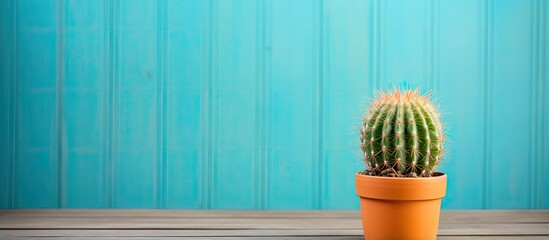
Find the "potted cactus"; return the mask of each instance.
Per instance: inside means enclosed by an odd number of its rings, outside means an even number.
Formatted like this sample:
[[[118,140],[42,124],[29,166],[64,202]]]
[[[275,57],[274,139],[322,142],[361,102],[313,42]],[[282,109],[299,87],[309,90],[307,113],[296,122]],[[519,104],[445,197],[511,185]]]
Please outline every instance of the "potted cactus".
[[[420,95],[418,89],[412,90],[401,90],[394,87],[394,91],[380,92],[369,108],[363,119],[360,131],[360,138],[366,170],[356,174],[356,191],[360,198],[364,235],[366,239],[423,239],[436,239],[440,212],[441,199],[445,196],[447,177],[444,173],[435,172],[445,150],[443,145],[445,137],[441,120],[437,109],[430,99],[429,95]]]

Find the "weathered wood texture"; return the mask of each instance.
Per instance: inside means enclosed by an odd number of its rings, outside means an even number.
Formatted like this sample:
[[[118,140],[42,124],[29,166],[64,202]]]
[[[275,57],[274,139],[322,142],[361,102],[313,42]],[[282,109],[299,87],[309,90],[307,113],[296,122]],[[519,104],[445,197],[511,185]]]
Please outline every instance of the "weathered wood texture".
[[[542,0],[253,0],[0,0],[0,208],[95,208],[222,209],[358,209],[353,173],[363,170],[358,135],[361,117],[376,89],[419,86],[439,100],[451,143],[448,147],[448,157],[439,170],[449,175],[448,192],[442,203],[442,209],[549,209],[549,47],[549,4]]]
[[[311,239],[315,238],[338,239],[360,239],[362,234],[360,216],[358,211],[200,211],[178,210],[0,210],[0,237],[47,237],[88,238],[125,237],[130,239],[140,237],[180,237],[209,238],[213,237],[257,239],[294,239],[298,238]],[[441,222],[439,228],[439,239],[549,239],[549,210],[507,211],[444,211],[441,215]]]

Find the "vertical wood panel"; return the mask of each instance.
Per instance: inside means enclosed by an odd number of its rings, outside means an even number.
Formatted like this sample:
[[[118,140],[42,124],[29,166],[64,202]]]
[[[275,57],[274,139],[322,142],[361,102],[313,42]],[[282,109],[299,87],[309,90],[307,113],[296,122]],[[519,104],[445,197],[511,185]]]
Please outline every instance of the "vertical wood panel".
[[[201,103],[207,87],[203,80],[205,70],[203,49],[206,28],[203,28],[204,13],[207,6],[206,1],[192,0],[181,1],[171,0],[168,3],[168,41],[167,60],[169,64],[166,79],[167,92],[166,138],[167,143],[166,170],[166,208],[204,208],[201,202],[205,185],[201,178],[202,174],[201,160],[206,149],[202,149],[202,142],[205,137],[203,111]]]
[[[380,75],[381,84],[377,88],[385,88],[390,87],[394,84],[399,85],[402,83],[413,86],[421,86],[423,90],[429,88],[429,83],[427,74],[428,66],[428,45],[424,43],[428,41],[428,12],[428,0],[416,1],[381,1],[381,15],[380,22],[381,30],[380,57],[381,70]]]
[[[439,170],[449,175],[448,186],[451,190],[443,200],[445,207],[452,208],[461,207],[474,209],[483,207],[483,167],[482,163],[483,155],[483,137],[478,134],[482,132],[483,124],[483,108],[481,104],[483,100],[483,84],[482,33],[487,30],[483,28],[481,13],[481,5],[476,1],[443,1],[441,5],[440,19],[442,27],[440,35],[440,80],[440,92],[435,95],[440,97],[441,106],[446,113],[443,118],[450,127],[448,134],[450,140],[447,144],[447,156]],[[470,49],[464,53],[463,49]]]
[[[85,207],[106,207],[104,189],[105,182],[104,171],[106,163],[102,154],[102,144],[105,125],[102,121],[104,117],[103,100],[106,93],[103,88],[103,79],[106,75],[103,63],[106,53],[103,49],[108,49],[104,44],[105,33],[104,29],[106,16],[104,11],[106,2],[98,1],[88,1],[84,2],[66,1],[64,12],[66,19],[65,47],[64,78],[62,87],[63,103],[63,158],[65,167],[63,172],[64,192],[64,206],[80,208]]]
[[[216,154],[215,158],[214,183],[212,208],[232,208],[243,209],[255,207],[255,179],[254,142],[256,133],[254,128],[255,122],[255,101],[253,97],[257,89],[256,80],[256,33],[255,29],[256,23],[256,6],[248,1],[219,1],[217,8],[219,18],[216,22],[219,24],[217,42],[216,76],[215,103],[216,114],[215,137]]]
[[[0,112],[4,113],[0,117],[0,202],[0,208],[8,208],[11,204],[11,167],[13,141],[12,137],[13,129],[13,97],[14,93],[13,89],[14,85],[14,73],[15,59],[14,55],[15,51],[15,31],[14,22],[15,1],[2,1],[0,4],[0,42],[4,43],[0,45],[0,78],[2,79],[0,97]]]
[[[313,90],[316,83],[315,74],[317,62],[312,58],[317,50],[313,46],[316,37],[313,23],[316,16],[313,1],[273,1],[272,78],[272,143],[273,154],[271,161],[270,189],[271,193],[267,208],[280,209],[312,208],[313,192],[312,174],[316,159],[312,159],[313,142],[312,135],[313,128],[311,124],[313,116]]]
[[[526,4],[522,1],[494,1],[493,70],[494,88],[493,129],[494,136],[499,136],[493,138],[493,163],[488,167],[492,169],[492,208],[530,208],[531,194],[530,190],[531,182],[531,171],[532,155],[531,150],[532,138],[530,129],[531,125],[531,112],[528,106],[532,104],[530,95],[532,83],[530,66],[533,52],[525,50],[532,48],[531,29],[531,17],[532,12],[530,4]],[[519,49],[513,46],[524,46]],[[501,134],[505,133],[505,137]]]
[[[27,0],[17,2],[18,40],[17,49],[19,65],[18,73],[19,79],[18,105],[17,154],[15,189],[16,207],[58,207],[58,154],[57,137],[58,132],[57,113],[57,37],[57,6],[55,1],[33,1]]]
[[[115,184],[116,199],[114,203],[114,207],[152,208],[156,206],[156,196],[157,192],[156,185],[157,164],[156,133],[156,119],[157,103],[156,94],[157,68],[156,64],[157,44],[156,32],[157,8],[156,1],[142,0],[137,2],[120,0],[120,11],[119,26],[120,30],[119,43],[119,65],[120,77],[117,88],[118,93],[119,115],[117,126],[114,130],[118,135],[118,148],[116,153]]]
[[[341,209],[358,208],[358,203],[354,190],[354,174],[364,168],[357,134],[363,112],[366,108],[366,100],[372,97],[370,89],[372,83],[366,79],[373,70],[367,67],[371,65],[370,59],[371,49],[367,47],[371,43],[370,37],[376,29],[371,27],[369,15],[363,14],[371,11],[371,3],[360,1],[351,1],[341,5],[336,1],[326,1],[325,6],[326,17],[325,26],[326,31],[324,45],[325,52],[324,61],[325,66],[324,77],[324,92],[323,115],[324,121],[322,138],[324,150],[323,169],[322,175],[323,179],[322,204],[322,209]]]

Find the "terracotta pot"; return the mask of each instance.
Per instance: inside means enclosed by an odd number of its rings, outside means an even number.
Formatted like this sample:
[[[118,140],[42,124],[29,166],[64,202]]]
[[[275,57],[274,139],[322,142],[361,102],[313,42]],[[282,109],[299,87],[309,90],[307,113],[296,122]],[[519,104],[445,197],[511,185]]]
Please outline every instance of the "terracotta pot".
[[[425,178],[404,178],[380,177],[356,174],[356,192],[360,197],[360,201],[363,227],[365,239],[381,240],[385,239],[390,240],[410,239],[411,240],[421,240],[436,239],[439,220],[441,200],[446,194],[447,175]]]

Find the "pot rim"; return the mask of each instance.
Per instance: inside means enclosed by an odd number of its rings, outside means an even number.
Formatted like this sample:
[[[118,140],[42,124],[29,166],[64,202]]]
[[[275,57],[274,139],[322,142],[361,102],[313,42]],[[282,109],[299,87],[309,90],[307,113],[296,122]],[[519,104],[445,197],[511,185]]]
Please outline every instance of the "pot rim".
[[[400,179],[404,180],[404,179],[413,181],[414,180],[422,179],[422,180],[438,178],[441,177],[446,176],[446,174],[441,172],[434,172],[442,175],[438,175],[429,177],[391,177],[379,176],[367,175],[360,173],[362,172],[358,172],[355,174],[362,176],[374,178],[391,179]]]
[[[416,178],[407,178],[387,177],[373,176],[357,173],[355,174],[356,184],[356,193],[361,197],[374,199],[397,200],[423,200],[440,199],[446,195],[447,175],[443,173],[439,176]]]

